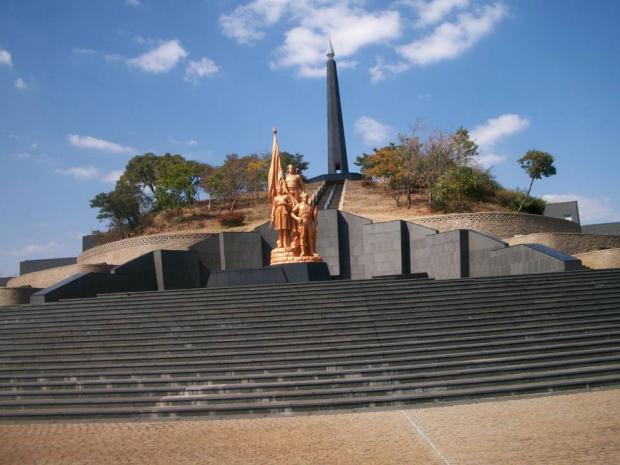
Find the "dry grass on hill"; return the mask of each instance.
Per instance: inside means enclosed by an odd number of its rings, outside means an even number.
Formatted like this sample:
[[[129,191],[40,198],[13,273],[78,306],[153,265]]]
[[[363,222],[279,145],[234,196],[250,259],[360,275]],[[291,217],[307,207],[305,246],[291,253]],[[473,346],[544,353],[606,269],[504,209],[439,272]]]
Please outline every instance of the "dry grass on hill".
[[[220,209],[216,203],[212,204],[211,210],[209,210],[209,204],[206,200],[197,202],[190,206],[178,209],[170,209],[145,215],[142,224],[131,236],[150,235],[174,231],[193,232],[209,232],[216,233],[224,231],[250,231],[269,220],[270,212],[270,206],[266,197],[266,193],[262,192],[257,203],[252,200],[253,195],[246,195],[240,201],[235,211],[242,213],[245,218],[244,224],[237,227],[227,227],[220,224],[219,219],[220,212],[227,211]],[[121,239],[114,232],[106,233],[103,243]],[[307,192],[312,195],[320,183],[312,183],[305,186]]]
[[[379,185],[363,181],[347,181],[343,207],[345,211],[377,221],[386,221],[398,219],[408,220],[416,217],[443,213],[432,210],[428,208],[428,200],[426,194],[414,194],[411,209],[406,207],[406,198],[401,198],[401,206],[397,207],[394,199],[388,191]],[[510,211],[500,205],[492,203],[483,202],[473,205],[472,211],[480,212]]]
[[[270,208],[265,193],[261,193],[258,202],[254,203],[249,195],[241,199],[236,210],[244,215],[245,220],[243,225],[236,227],[225,227],[218,222],[221,211],[215,203],[209,211],[208,201],[200,201],[186,208],[166,210],[146,215],[142,224],[131,236],[149,235],[175,231],[194,232],[250,231],[269,220]],[[416,194],[413,198],[413,205],[409,210],[406,206],[406,199],[402,199],[401,206],[397,208],[393,196],[381,186],[363,181],[347,181],[343,210],[377,221],[386,221],[398,219],[409,220],[416,217],[442,213],[431,211],[428,207],[426,194]],[[491,203],[477,203],[471,210],[476,212],[509,211],[502,206]],[[118,240],[120,236],[115,232],[105,233],[102,243]],[[306,184],[306,190],[310,195],[319,187],[319,183]]]
[[[209,211],[208,201],[200,201],[190,206],[179,209],[170,209],[146,215],[140,228],[133,235],[149,235],[172,231],[211,232],[215,233],[223,231],[250,231],[269,219],[270,206],[262,193],[260,200],[255,204],[248,198],[242,199],[235,211],[239,212],[245,216],[244,224],[236,227],[226,227],[220,224],[219,216],[222,211],[214,204]]]

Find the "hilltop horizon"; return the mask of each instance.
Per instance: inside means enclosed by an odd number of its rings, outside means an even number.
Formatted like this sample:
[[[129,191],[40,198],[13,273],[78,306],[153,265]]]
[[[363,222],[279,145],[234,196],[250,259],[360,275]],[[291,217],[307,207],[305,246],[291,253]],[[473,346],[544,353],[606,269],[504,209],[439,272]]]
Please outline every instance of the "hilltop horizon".
[[[598,6],[561,2],[460,0],[444,2],[331,1],[252,1],[188,3],[181,8],[150,0],[117,0],[98,4],[73,1],[25,3],[11,0],[0,4],[0,93],[3,130],[0,134],[1,185],[0,276],[16,274],[19,260],[79,254],[79,237],[101,227],[87,201],[99,192],[110,190],[130,157],[144,153],[179,153],[190,159],[219,166],[228,153],[262,153],[270,151],[272,126],[278,126],[281,150],[303,154],[309,163],[308,178],[327,172],[325,62],[330,38],[338,67],[350,171],[357,156],[393,141],[420,121],[428,132],[467,128],[481,149],[480,163],[493,169],[499,182],[508,188],[526,188],[528,182],[515,161],[533,147],[555,155],[559,174],[534,186],[533,194],[551,201],[578,200],[583,224],[620,221],[620,191],[616,181],[620,166],[617,155],[620,95],[615,21],[620,15],[620,4]]]

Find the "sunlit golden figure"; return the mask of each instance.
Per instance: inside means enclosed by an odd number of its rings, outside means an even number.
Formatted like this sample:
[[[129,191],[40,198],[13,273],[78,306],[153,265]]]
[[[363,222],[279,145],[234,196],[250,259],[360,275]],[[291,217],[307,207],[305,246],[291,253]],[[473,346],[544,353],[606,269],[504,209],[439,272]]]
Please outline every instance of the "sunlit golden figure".
[[[277,248],[289,248],[289,242],[292,225],[290,211],[292,207],[292,202],[282,186],[278,186],[277,195],[272,199],[271,224],[278,233]]]
[[[293,165],[289,164],[287,167],[287,172],[285,178],[286,187],[290,196],[291,196],[295,205],[301,201],[301,195],[304,191],[304,185],[302,177],[297,173],[297,169]]]
[[[317,210],[309,201],[308,196],[304,191],[304,182],[294,166],[288,165],[286,174],[283,173],[280,158],[276,127],[273,131],[274,136],[272,150],[272,156],[268,176],[268,198],[271,204],[271,225],[278,234],[276,246],[271,252],[270,265],[299,263],[322,262],[321,258],[316,252],[317,228]]]
[[[291,213],[292,218],[297,222],[297,229],[299,237],[301,252],[301,256],[317,256],[316,251],[316,240],[317,212],[316,207],[309,204],[308,201],[308,196],[304,191],[301,195],[301,201],[293,209]]]

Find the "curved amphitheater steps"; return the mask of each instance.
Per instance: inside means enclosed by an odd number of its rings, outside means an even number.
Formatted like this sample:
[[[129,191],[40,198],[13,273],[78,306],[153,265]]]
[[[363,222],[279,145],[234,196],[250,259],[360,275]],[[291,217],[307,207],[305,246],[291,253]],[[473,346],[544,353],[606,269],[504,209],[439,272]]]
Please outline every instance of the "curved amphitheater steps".
[[[416,403],[587,388],[620,384],[620,269],[442,281],[385,279],[104,295],[97,298],[2,309],[0,313],[0,421],[264,414],[392,406]]]

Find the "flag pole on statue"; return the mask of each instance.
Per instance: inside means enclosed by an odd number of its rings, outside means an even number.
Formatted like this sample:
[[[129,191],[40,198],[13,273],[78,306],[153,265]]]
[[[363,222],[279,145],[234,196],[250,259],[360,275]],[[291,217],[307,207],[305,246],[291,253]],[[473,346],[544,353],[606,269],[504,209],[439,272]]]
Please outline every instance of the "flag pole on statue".
[[[273,129],[274,136],[273,141],[271,161],[268,176],[268,198],[271,203],[277,194],[278,186],[282,177],[282,168],[280,158],[277,136],[277,129],[275,126]]]

